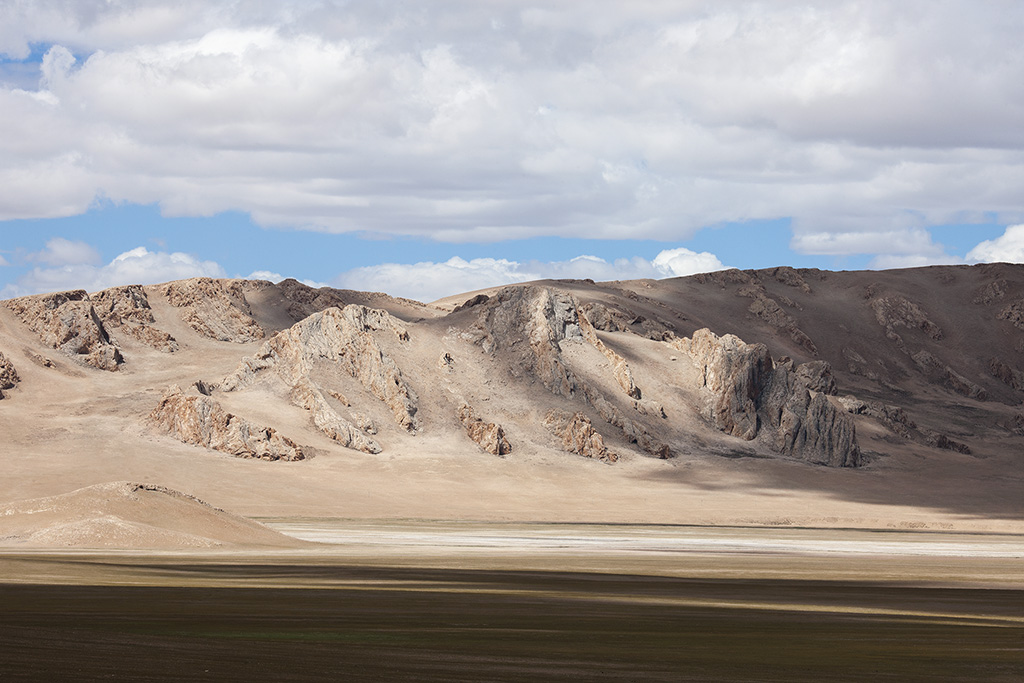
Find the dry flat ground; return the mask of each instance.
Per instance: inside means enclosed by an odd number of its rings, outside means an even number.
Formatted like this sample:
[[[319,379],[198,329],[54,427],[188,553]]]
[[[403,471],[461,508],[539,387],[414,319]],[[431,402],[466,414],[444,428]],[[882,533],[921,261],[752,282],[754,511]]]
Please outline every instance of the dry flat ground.
[[[272,521],[276,528],[341,543],[293,550],[182,552],[49,552],[1,554],[0,680],[163,680],[672,681],[1017,681],[1024,677],[1024,541],[1022,536],[790,529],[377,522],[309,519]]]

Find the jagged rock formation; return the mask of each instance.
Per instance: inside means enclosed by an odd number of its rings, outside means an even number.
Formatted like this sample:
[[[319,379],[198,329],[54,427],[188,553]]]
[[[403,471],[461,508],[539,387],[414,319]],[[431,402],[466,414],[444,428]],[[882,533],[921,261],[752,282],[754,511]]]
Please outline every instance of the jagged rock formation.
[[[602,460],[612,463],[618,461],[618,455],[607,449],[602,436],[594,428],[588,417],[582,412],[569,413],[564,411],[552,410],[545,417],[544,424],[555,436],[561,439],[563,450],[590,458]]]
[[[502,349],[511,355],[509,361],[516,370],[539,380],[550,392],[568,399],[582,398],[593,406],[605,421],[621,430],[625,437],[650,454],[660,458],[671,457],[671,448],[651,435],[642,424],[627,417],[596,389],[579,378],[565,363],[559,344],[585,341],[581,316],[578,301],[570,294],[549,288],[522,286],[504,287],[493,296],[474,304],[479,311],[476,321],[463,334],[464,338],[480,346],[490,354]],[[519,342],[524,339],[528,342],[525,346]]]
[[[3,390],[14,388],[19,382],[20,378],[13,364],[0,351],[0,399],[4,398]]]
[[[31,296],[8,300],[4,304],[18,316],[46,345],[70,355],[85,364],[99,369],[115,371],[124,360],[120,349],[113,344],[88,295],[83,289],[65,292]]]
[[[197,445],[243,458],[294,461],[308,458],[307,450],[268,427],[258,426],[226,411],[213,398],[197,393],[193,395],[185,394],[178,386],[172,386],[166,392],[158,405],[149,416],[150,423],[163,431],[176,437],[185,443]]]
[[[380,452],[380,445],[364,435],[335,411],[311,377],[314,365],[319,360],[329,361],[361,382],[365,388],[389,407],[397,424],[410,433],[417,430],[417,397],[396,363],[381,347],[370,332],[377,331],[390,331],[401,341],[408,340],[408,333],[403,325],[385,311],[352,304],[343,309],[331,308],[312,315],[269,339],[254,356],[243,359],[236,371],[222,382],[222,390],[229,391],[240,389],[257,381],[264,372],[273,371],[290,387],[293,402],[310,411],[318,428],[344,445],[370,452]]]
[[[178,343],[171,335],[155,327],[155,319],[146,293],[142,285],[129,285],[105,289],[90,296],[94,307],[102,322],[111,328],[115,328],[130,335],[139,341],[160,351],[171,352],[178,350]]]
[[[467,403],[462,403],[457,410],[457,415],[470,439],[479,445],[484,451],[493,455],[503,456],[512,452],[512,445],[508,440],[501,425],[494,423],[489,423],[476,416],[472,408]]]
[[[172,306],[182,309],[181,318],[193,329],[202,335],[216,340],[243,343],[257,341],[265,337],[264,329],[251,317],[251,311],[241,281],[219,280],[208,278],[195,278],[169,283],[163,286],[162,291]]]
[[[705,328],[694,333],[693,337],[674,341],[671,345],[690,356],[700,372],[707,399],[703,415],[720,431],[747,440],[762,438],[775,451],[811,462],[832,466],[857,466],[860,461],[860,451],[856,441],[854,425],[847,415],[836,408],[822,392],[810,393],[808,377],[819,386],[826,375],[822,366],[798,372],[790,359],[775,365],[764,344],[747,344],[733,335],[718,336]]]

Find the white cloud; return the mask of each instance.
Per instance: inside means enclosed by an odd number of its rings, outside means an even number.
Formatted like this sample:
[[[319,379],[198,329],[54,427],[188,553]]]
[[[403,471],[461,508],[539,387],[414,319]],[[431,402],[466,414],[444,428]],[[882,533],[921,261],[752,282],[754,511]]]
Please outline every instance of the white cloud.
[[[225,277],[226,273],[220,265],[212,261],[204,261],[185,253],[150,252],[144,247],[139,247],[118,255],[110,263],[101,266],[82,263],[68,264],[47,268],[36,267],[0,291],[0,299],[44,292],[84,289],[91,292],[113,286],[131,284],[151,284],[198,276]]]
[[[0,267],[8,266],[10,265],[9,263],[1,253],[0,255]]]
[[[479,258],[470,260],[454,257],[443,263],[424,262],[408,265],[392,263],[356,268],[341,274],[333,281],[334,286],[359,290],[378,291],[423,301],[430,301],[453,295],[506,284],[545,279],[568,279],[617,280],[672,277],[719,270],[725,267],[714,255],[707,252],[696,253],[684,248],[661,251],[651,262],[641,257],[624,258],[609,262],[595,256],[585,255],[568,260],[551,262],[531,261],[523,263],[507,259]]]
[[[27,255],[26,260],[30,262],[41,263],[51,266],[68,266],[92,264],[97,264],[101,262],[101,256],[95,248],[85,242],[68,240],[60,237],[54,237],[47,242],[44,249]]]
[[[478,3],[472,0],[346,4],[127,0],[117,3],[40,0],[11,6],[0,24],[0,51],[21,59],[37,44],[52,45],[39,72],[39,92],[0,83],[0,219],[80,214],[100,195],[117,202],[158,203],[168,215],[208,215],[227,210],[247,211],[261,224],[344,231],[423,235],[456,243],[547,235],[683,240],[704,225],[791,216],[801,228],[794,245],[810,253],[849,253],[893,230],[903,254],[929,254],[910,245],[924,226],[952,222],[965,212],[989,212],[1006,223],[1024,221],[1024,129],[1019,125],[1024,54],[1018,47],[1024,16],[1021,3],[832,0],[820,2],[623,3],[611,0],[531,8],[517,2]]]
[[[982,241],[967,254],[967,260],[977,262],[1001,262],[1024,263],[1024,224],[1008,226],[1003,235],[993,240]]]

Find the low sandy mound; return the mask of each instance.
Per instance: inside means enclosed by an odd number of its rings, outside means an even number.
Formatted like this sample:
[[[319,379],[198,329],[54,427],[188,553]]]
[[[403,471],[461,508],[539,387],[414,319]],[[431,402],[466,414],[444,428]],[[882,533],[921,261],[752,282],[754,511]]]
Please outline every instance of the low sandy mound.
[[[110,482],[51,497],[26,500],[0,506],[0,545],[11,547],[59,547],[145,549],[208,548],[223,546],[297,546],[302,542],[269,529],[255,522],[228,513],[191,496],[160,486],[126,482]]]

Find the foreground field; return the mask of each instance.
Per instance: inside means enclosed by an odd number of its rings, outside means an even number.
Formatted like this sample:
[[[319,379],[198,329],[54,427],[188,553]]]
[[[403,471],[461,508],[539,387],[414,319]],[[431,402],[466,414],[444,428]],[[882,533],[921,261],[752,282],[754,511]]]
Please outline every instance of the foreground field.
[[[738,680],[818,681],[822,680],[1019,681],[1024,676],[1024,539],[1019,536],[894,532],[561,525],[410,523],[278,520],[275,526],[344,543],[298,550],[209,553],[5,553],[0,556],[0,643],[0,680],[403,680],[436,681],[629,680],[637,681]]]

